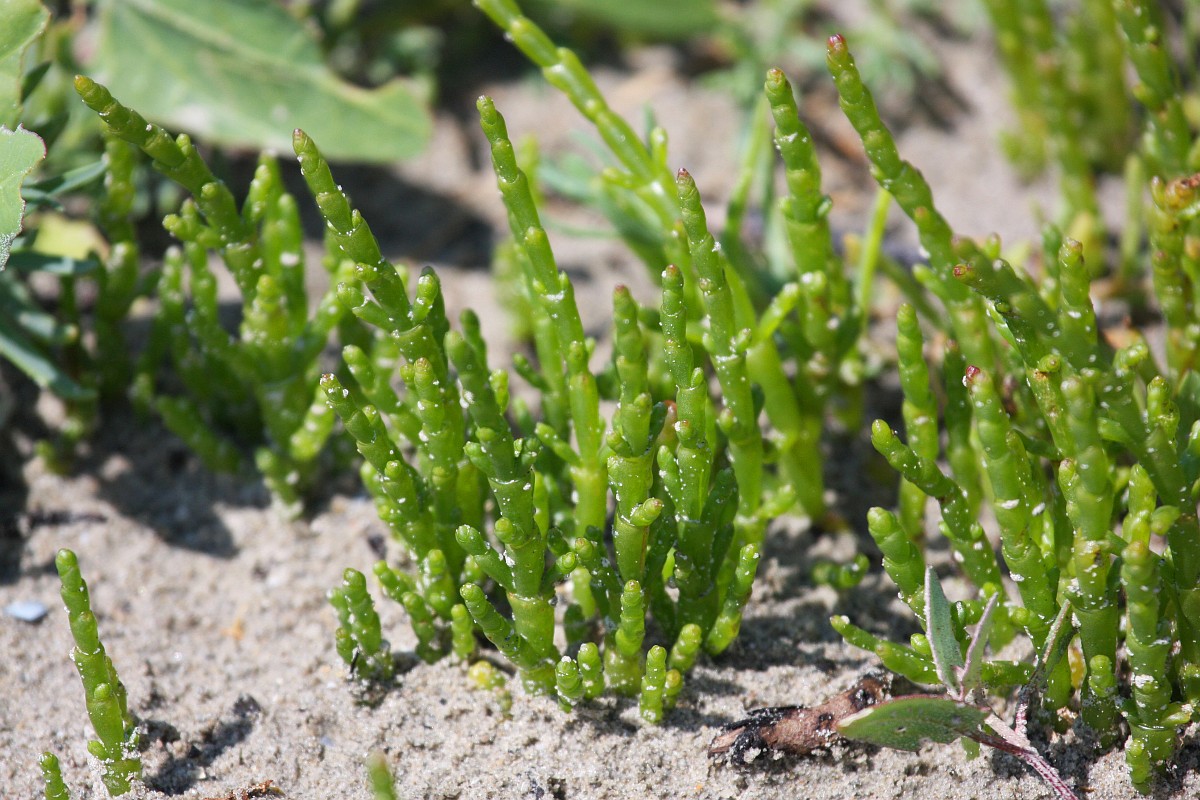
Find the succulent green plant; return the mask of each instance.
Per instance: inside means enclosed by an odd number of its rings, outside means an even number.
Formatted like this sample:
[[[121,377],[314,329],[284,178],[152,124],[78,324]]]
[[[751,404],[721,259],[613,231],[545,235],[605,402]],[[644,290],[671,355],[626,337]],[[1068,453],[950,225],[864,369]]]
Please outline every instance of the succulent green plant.
[[[858,351],[876,258],[864,258],[856,287],[835,253],[811,137],[799,122],[791,89],[781,72],[772,72],[766,88],[790,187],[779,211],[794,256],[797,281],[784,285],[726,254],[709,231],[698,188],[684,169],[672,177],[661,129],[644,144],[608,106],[573,53],[554,44],[510,2],[479,4],[593,123],[619,165],[603,177],[615,208],[642,227],[636,251],[661,270],[662,301],[657,309],[642,308],[623,287],[614,293],[614,357],[611,366],[595,373],[569,279],[557,268],[528,178],[519,166],[503,120],[487,97],[477,104],[510,224],[517,293],[528,316],[535,359],[516,358],[513,370],[539,395],[536,412],[510,389],[508,373],[490,370],[476,318],[467,312],[457,333],[446,318],[437,277],[428,269],[415,281],[383,259],[366,224],[342,194],[311,139],[298,132],[295,144],[304,175],[344,257],[356,265],[355,279],[340,286],[338,295],[356,316],[377,329],[374,360],[354,345],[343,352],[360,392],[329,375],[321,380],[326,396],[365,458],[363,475],[381,514],[420,568],[416,580],[383,563],[375,571],[386,593],[408,609],[423,659],[449,651],[470,656],[470,622],[516,664],[527,689],[556,693],[564,708],[599,695],[606,686],[625,694],[641,693],[643,715],[656,722],[671,704],[700,650],[717,655],[734,641],[752,582],[767,521],[793,507],[825,520],[819,436],[832,404],[859,390]],[[567,650],[555,645],[555,605],[561,592],[568,599],[562,621]],[[854,569],[825,571],[832,582],[849,587],[862,573],[861,561]],[[647,652],[648,616],[670,647]],[[341,633],[343,657],[357,666],[364,652]],[[397,394],[385,366],[399,357],[404,392]],[[501,592],[513,616],[502,616],[488,592]],[[616,402],[609,420],[600,413],[602,398]],[[758,420],[762,413],[775,426],[769,438]],[[877,242],[883,214],[876,214],[870,232]],[[709,374],[720,387],[720,407],[710,391]],[[791,379],[785,358],[798,364]]]
[[[321,396],[313,391],[323,349],[347,312],[331,289],[309,312],[300,222],[296,202],[283,188],[277,163],[263,156],[241,209],[227,186],[213,175],[186,135],[173,140],[166,131],[115,100],[106,88],[81,75],[75,82],[80,96],[105,122],[112,134],[133,144],[152,158],[156,169],[188,190],[193,197],[163,223],[182,245],[167,252],[157,286],[160,305],[148,346],[139,359],[134,389],[136,399],[157,411],[169,428],[187,442],[211,468],[233,470],[241,463],[240,444],[255,443],[255,463],[278,504],[288,515],[297,515],[318,468],[317,458],[336,421]],[[229,333],[219,320],[217,283],[208,261],[208,251],[217,251],[241,292],[242,316],[236,336]],[[169,357],[185,390],[181,395],[160,384],[161,362]],[[330,257],[325,264],[335,282],[348,276],[352,265]],[[354,335],[343,326],[341,333],[349,339]]]
[[[390,680],[394,672],[394,665],[388,642],[382,638],[381,625],[372,600],[367,590],[365,577],[358,570],[346,569],[343,584],[329,593],[329,600],[335,609],[339,619],[339,627],[335,634],[336,648],[339,654],[350,666],[352,670],[366,680],[382,684]]]
[[[598,382],[587,363],[592,344],[584,338],[569,279],[557,269],[499,115],[485,98],[479,108],[514,231],[521,231],[521,254],[540,363],[519,362],[517,369],[542,395],[543,421],[535,421],[528,406],[511,403],[505,372],[490,372],[474,315],[464,314],[461,333],[449,330],[435,274],[425,271],[410,302],[402,273],[381,258],[365,224],[340,193],[311,139],[296,135],[302,169],[347,258],[358,264],[357,283],[342,285],[340,295],[359,317],[377,326],[402,357],[403,396],[353,347],[344,354],[368,403],[359,400],[331,375],[321,381],[330,402],[365,457],[364,476],[385,519],[422,569],[416,580],[381,562],[375,570],[386,594],[404,604],[414,622],[419,654],[430,660],[452,648],[461,658],[473,655],[472,624],[516,665],[527,689],[556,693],[564,708],[599,695],[606,686],[626,694],[641,693],[644,716],[655,721],[671,703],[700,648],[719,653],[733,640],[758,558],[756,542],[735,543],[736,480],[732,469],[714,469],[716,437],[704,371],[693,368],[681,272],[664,275],[663,337],[659,340],[680,379],[673,403],[651,400],[646,314],[623,287],[614,294],[617,335],[613,369],[624,378],[611,424],[601,417]],[[571,657],[554,644],[557,585],[569,580],[573,591],[563,619]],[[645,649],[647,609],[673,644],[669,669],[666,648]],[[503,592],[513,618],[500,614],[485,588]],[[606,535],[609,491],[616,504],[610,553]],[[674,574],[680,591],[677,602],[666,591],[666,575]],[[694,186],[684,174],[679,191],[695,193]],[[721,289],[714,281],[708,289],[715,307]],[[374,628],[364,649],[368,653],[379,641]],[[411,464],[401,458],[408,447],[416,456]],[[511,407],[517,429],[504,414]],[[338,647],[353,662],[350,647]]]
[[[622,237],[647,265],[656,281],[669,264],[682,271],[689,286],[685,299],[688,318],[697,319],[708,309],[701,285],[719,270],[731,297],[717,319],[729,334],[751,330],[743,358],[745,381],[724,368],[736,362],[722,355],[718,377],[739,418],[749,420],[741,387],[757,386],[770,427],[762,446],[742,439],[732,446],[745,452],[733,464],[749,468],[750,450],[764,448],[779,465],[779,483],[770,485],[768,495],[794,491],[796,509],[821,522],[826,512],[820,441],[827,417],[844,409],[847,428],[856,429],[863,371],[857,352],[867,317],[864,307],[877,258],[864,258],[853,281],[835,253],[827,219],[831,201],[821,191],[821,175],[811,135],[798,118],[791,88],[783,74],[774,70],[767,80],[766,95],[775,125],[775,141],[786,167],[788,192],[767,221],[782,230],[791,263],[759,263],[740,242],[747,192],[763,159],[755,155],[769,145],[770,127],[756,125],[739,196],[731,205],[730,220],[713,255],[691,251],[705,236],[693,221],[701,218],[691,194],[676,191],[667,160],[667,133],[659,126],[650,131],[645,142],[610,108],[572,51],[557,47],[511,0],[480,0],[475,4],[498,24],[555,88],[563,92],[596,130],[615,162],[598,175],[598,198]],[[743,486],[739,519],[752,520],[760,494]],[[797,367],[795,379],[787,377],[790,365]],[[714,335],[716,346],[724,347],[725,340]]]
[[[1041,282],[999,258],[998,243],[976,244],[952,237],[918,171],[900,159],[842,40],[830,39],[829,62],[845,111],[861,135],[878,178],[917,225],[932,268],[920,276],[948,307],[948,331],[961,349],[947,348],[943,361],[947,474],[938,466],[938,437],[927,427],[936,416],[914,311],[901,310],[899,356],[906,408],[923,409],[924,426],[909,425],[907,445],[881,420],[872,427],[872,441],[897,472],[940,506],[941,526],[965,575],[982,596],[957,602],[951,624],[955,641],[968,642],[967,627],[995,604],[992,639],[1002,644],[1021,629],[1039,651],[1047,646],[1055,620],[1071,607],[1084,669],[1077,695],[1065,660],[1050,668],[1043,705],[1054,710],[1078,703],[1083,720],[1106,745],[1114,742],[1123,716],[1133,735],[1125,750],[1134,786],[1147,792],[1154,773],[1168,763],[1177,745],[1177,730],[1196,714],[1199,643],[1195,624],[1200,586],[1200,535],[1196,515],[1198,399],[1191,360],[1191,278],[1178,243],[1195,234],[1196,179],[1155,177],[1151,186],[1154,293],[1164,310],[1166,363],[1161,365],[1138,331],[1126,330],[1119,348],[1102,335],[1089,293],[1091,278],[1080,244],[1051,229],[1047,232]],[[902,494],[901,516],[873,508],[868,524],[903,600],[930,629],[929,580],[919,530]],[[919,683],[946,682],[932,641],[915,637],[911,647],[884,642],[837,616],[833,624],[850,643],[876,652],[888,667]],[[1196,167],[1166,110],[1149,115],[1147,143],[1155,151],[1170,149],[1183,161],[1153,160],[1157,173],[1176,163]],[[1029,665],[996,661],[983,664],[980,684],[993,692],[1027,682]],[[984,503],[995,517],[1003,556],[1003,568],[977,519]],[[1020,601],[1006,599],[1007,578],[1014,582]],[[1177,101],[1160,97],[1163,110]]]
[[[76,556],[72,551],[62,548],[55,558],[61,584],[61,593],[75,645],[71,655],[83,683],[87,712],[98,739],[88,742],[88,751],[100,761],[102,780],[110,796],[120,796],[130,791],[132,783],[140,779],[142,766],[138,752],[139,730],[128,710],[125,689],[99,637],[95,617],[91,609],[88,587],[81,575]],[[58,799],[69,797],[61,776],[57,758],[47,753],[42,760],[42,768],[46,781],[46,797]]]

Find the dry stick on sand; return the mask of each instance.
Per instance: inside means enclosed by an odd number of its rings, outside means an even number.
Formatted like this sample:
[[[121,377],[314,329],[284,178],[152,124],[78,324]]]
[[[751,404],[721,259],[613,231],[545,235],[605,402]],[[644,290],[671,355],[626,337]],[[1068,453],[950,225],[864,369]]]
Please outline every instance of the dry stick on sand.
[[[788,706],[756,709],[745,719],[726,725],[721,733],[711,742],[708,752],[710,756],[727,755],[732,764],[743,765],[766,749],[796,754],[806,754],[816,749],[827,747],[843,737],[837,730],[838,721],[884,701],[890,694],[890,677],[877,673],[872,673],[863,677],[844,691],[814,707]]]

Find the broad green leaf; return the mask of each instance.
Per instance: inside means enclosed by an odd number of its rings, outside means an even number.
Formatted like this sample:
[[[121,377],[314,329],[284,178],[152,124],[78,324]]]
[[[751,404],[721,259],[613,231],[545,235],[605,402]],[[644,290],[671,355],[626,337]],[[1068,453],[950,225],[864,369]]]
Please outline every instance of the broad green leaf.
[[[165,126],[185,130],[214,143],[290,152],[293,129],[301,128],[314,139],[329,159],[384,162],[410,157],[425,147],[431,132],[431,116],[413,84],[398,79],[370,91],[343,82],[328,69],[309,31],[272,0],[104,0],[101,7],[100,41],[95,69],[123,103]]]
[[[940,695],[910,695],[886,701],[845,718],[836,724],[841,735],[881,746],[917,752],[925,741],[947,743],[976,732],[991,713],[989,709],[959,702]]]
[[[49,13],[39,0],[0,0],[0,123],[11,128],[20,121],[22,96],[21,91],[24,70],[23,65],[25,51],[41,35],[49,18]]]
[[[954,632],[950,605],[943,591],[932,567],[927,567],[926,574],[925,610],[926,614],[926,631],[938,676],[951,691],[958,690],[958,680],[954,669],[963,665],[962,653]]]
[[[671,38],[683,38],[711,30],[718,21],[714,3],[710,0],[659,0],[647,3],[624,0],[555,0],[552,5],[612,26],[624,32]]]
[[[0,270],[6,265],[13,240],[21,230],[25,203],[21,196],[21,184],[25,177],[45,157],[45,149],[42,141],[35,133],[19,128],[14,131],[0,126]]]

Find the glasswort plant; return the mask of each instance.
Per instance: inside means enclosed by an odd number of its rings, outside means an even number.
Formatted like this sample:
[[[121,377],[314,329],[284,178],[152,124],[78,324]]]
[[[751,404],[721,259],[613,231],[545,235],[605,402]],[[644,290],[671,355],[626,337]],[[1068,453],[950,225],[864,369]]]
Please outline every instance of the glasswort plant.
[[[157,287],[160,305],[148,347],[141,357],[133,392],[140,401],[156,410],[170,429],[182,438],[211,468],[231,470],[242,460],[235,438],[256,443],[255,463],[276,500],[289,516],[300,512],[304,490],[313,480],[317,458],[336,421],[321,396],[313,394],[321,352],[346,313],[331,289],[310,315],[306,291],[301,229],[295,200],[284,191],[277,164],[263,156],[241,209],[228,188],[209,169],[186,136],[172,137],[114,99],[106,88],[81,75],[74,84],[82,99],[103,119],[113,134],[137,146],[153,159],[155,168],[188,190],[193,197],[163,223],[183,244],[167,253]],[[234,278],[242,297],[242,316],[237,336],[230,335],[219,322],[216,278],[208,266],[208,251],[217,251]],[[161,361],[169,356],[186,391],[174,394],[157,385]],[[326,264],[337,282],[352,266],[330,258]]]
[[[587,364],[593,344],[584,337],[569,278],[558,270],[499,114],[485,97],[478,106],[518,245],[533,320],[538,364],[523,362],[516,368],[542,395],[543,420],[535,420],[528,406],[511,400],[506,372],[488,370],[476,318],[465,313],[461,333],[448,329],[436,276],[428,270],[416,281],[416,298],[409,300],[402,272],[382,259],[365,223],[341,195],[313,143],[299,132],[295,142],[305,176],[346,255],[358,264],[357,283],[340,287],[340,297],[396,347],[407,392],[397,396],[377,367],[350,347],[345,355],[369,404],[327,375],[321,385],[365,458],[364,476],[385,519],[421,567],[416,581],[382,562],[375,570],[386,594],[405,604],[420,642],[417,653],[431,660],[451,648],[462,658],[473,654],[472,624],[513,662],[530,691],[554,693],[566,709],[610,689],[640,696],[643,717],[656,722],[671,704],[700,649],[717,654],[733,641],[758,559],[758,544],[736,540],[737,484],[734,470],[718,468],[711,396],[688,333],[683,274],[671,268],[665,274],[660,337],[651,337],[642,322],[647,315],[623,287],[614,294],[616,338],[613,370],[622,378],[612,421],[602,419],[597,378]],[[377,618],[359,605],[339,641],[354,637],[358,648],[338,646],[356,665],[379,644]],[[661,346],[677,378],[674,402],[651,398],[649,344]],[[681,173],[677,189],[694,210],[693,236],[705,236],[693,182]],[[563,622],[567,653],[555,643],[558,584],[571,583]],[[645,648],[648,610],[673,646]],[[350,575],[333,602],[354,605],[361,578]],[[706,285],[711,309],[720,309],[722,286],[714,279]],[[513,617],[502,616],[487,592],[502,592]],[[616,505],[609,542],[608,493]],[[673,576],[679,598],[666,591]],[[416,459],[404,460],[404,440]],[[353,634],[355,623],[370,632]]]
[[[830,39],[829,62],[844,109],[862,137],[877,177],[916,224],[931,267],[918,275],[949,309],[949,333],[957,342],[946,347],[942,362],[947,473],[938,465],[938,437],[909,416],[908,444],[880,420],[872,427],[872,441],[897,472],[940,506],[941,526],[963,571],[982,596],[955,604],[950,619],[954,642],[972,640],[966,628],[995,606],[991,638],[1002,645],[1021,629],[1039,652],[1054,640],[1055,622],[1069,609],[1078,632],[1070,647],[1081,655],[1082,674],[1073,674],[1067,661],[1048,660],[1043,706],[1051,711],[1074,706],[1105,746],[1116,741],[1122,717],[1132,734],[1125,751],[1133,784],[1143,792],[1176,751],[1178,730],[1200,709],[1200,642],[1195,621],[1200,618],[1200,529],[1196,521],[1200,396],[1191,363],[1193,259],[1178,243],[1196,234],[1197,179],[1169,176],[1170,164],[1199,168],[1194,150],[1179,141],[1196,139],[1168,110],[1174,104],[1169,72],[1152,72],[1132,34],[1130,56],[1144,81],[1154,74],[1156,90],[1145,141],[1155,157],[1151,195],[1153,287],[1164,313],[1167,341],[1163,366],[1136,329],[1102,336],[1090,295],[1091,276],[1081,244],[1048,229],[1040,283],[999,257],[998,242],[978,244],[953,238],[918,170],[901,161],[841,38]],[[901,516],[876,508],[869,515],[869,529],[884,555],[884,566],[929,634],[905,646],[879,640],[839,616],[832,621],[848,642],[876,652],[887,666],[921,684],[947,683],[943,660],[960,645],[932,642],[935,623],[918,513],[907,514],[902,494]],[[937,418],[914,310],[902,309],[898,350],[904,398],[929,421]],[[995,660],[982,665],[979,684],[994,692],[1030,681],[1029,665]],[[996,519],[1003,567],[977,519],[985,502]],[[1009,599],[1008,578],[1020,599]]]
[[[55,558],[61,584],[61,593],[75,645],[71,655],[83,683],[87,712],[98,739],[88,742],[88,751],[101,762],[103,783],[111,796],[118,796],[129,792],[133,781],[140,779],[142,766],[138,751],[138,729],[128,710],[125,689],[99,637],[95,617],[91,610],[87,585],[81,575],[75,553],[62,548]],[[46,797],[65,798],[69,796],[62,780],[57,758],[48,752],[41,761],[47,786]]]

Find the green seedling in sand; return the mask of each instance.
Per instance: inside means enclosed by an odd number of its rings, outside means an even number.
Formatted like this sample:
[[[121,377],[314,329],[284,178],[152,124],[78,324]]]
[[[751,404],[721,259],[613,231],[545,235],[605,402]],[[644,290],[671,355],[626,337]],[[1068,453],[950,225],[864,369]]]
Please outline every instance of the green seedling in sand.
[[[87,712],[98,739],[89,742],[87,749],[101,764],[103,783],[111,796],[120,796],[130,791],[132,783],[140,779],[142,766],[138,751],[138,729],[128,710],[125,689],[99,637],[95,617],[91,609],[87,585],[81,576],[75,553],[64,548],[57,553],[56,562],[61,584],[61,593],[75,645],[71,655],[83,683]],[[47,752],[41,762],[48,800],[68,800],[69,794],[63,782],[57,757]]]
[[[953,611],[932,568],[927,568],[925,582],[926,638],[938,677],[946,691],[945,695],[914,694],[895,697],[837,721],[837,730],[844,736],[882,746],[917,752],[926,741],[946,743],[961,739],[974,743],[968,750],[983,744],[1010,754],[1023,761],[1050,786],[1062,800],[1076,800],[1076,796],[1054,767],[1031,745],[1025,732],[1031,705],[1046,675],[1061,659],[1073,632],[1067,622],[1071,605],[1065,604],[1052,626],[1031,677],[1019,694],[1014,725],[1007,724],[987,707],[975,704],[974,696],[985,688],[983,677],[988,664],[983,661],[999,597],[992,595],[970,637],[965,656],[953,622]]]

